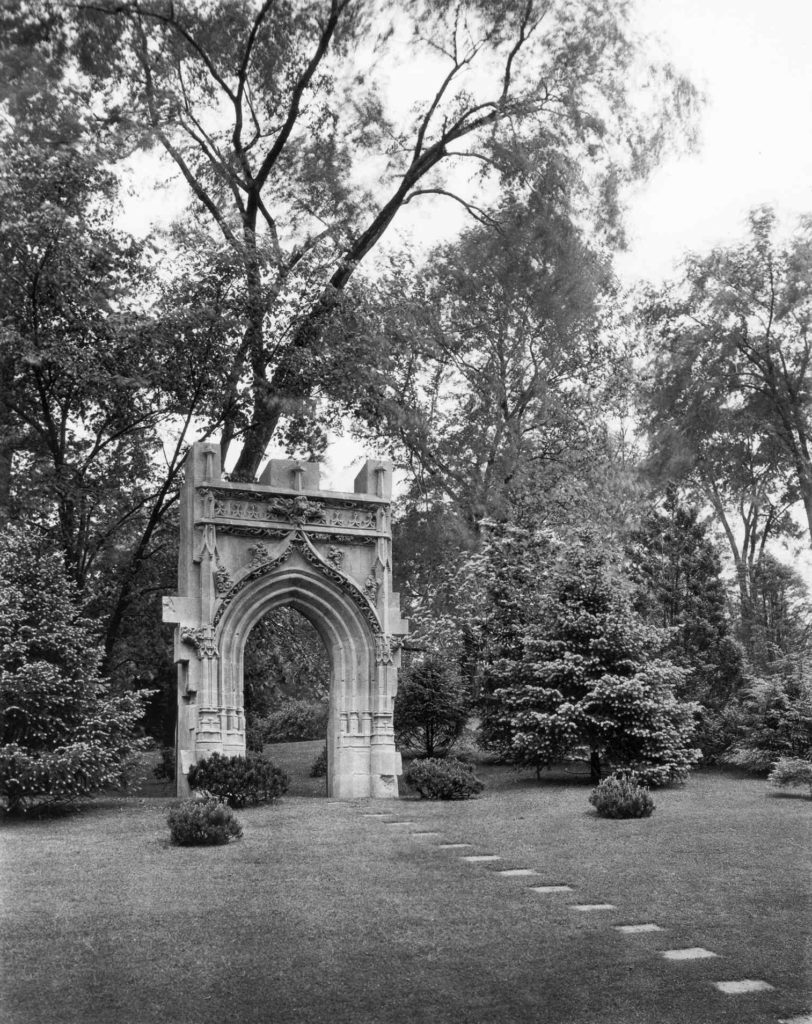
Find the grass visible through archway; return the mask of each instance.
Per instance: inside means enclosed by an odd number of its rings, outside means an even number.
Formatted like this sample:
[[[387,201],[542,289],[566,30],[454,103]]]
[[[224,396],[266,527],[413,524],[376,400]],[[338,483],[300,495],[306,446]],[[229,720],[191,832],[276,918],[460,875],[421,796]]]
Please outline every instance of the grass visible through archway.
[[[488,788],[479,800],[457,803],[284,800],[279,806],[238,812],[246,833],[241,841],[223,848],[181,849],[167,845],[166,799],[107,799],[71,819],[6,824],[3,830],[3,969],[0,1017],[7,1024],[167,1024],[327,1022],[334,1024],[518,1024],[531,1021],[552,1024],[756,1024],[809,1012],[807,935],[812,800],[774,798],[762,781],[698,772],[685,787],[657,793],[653,818],[633,821],[598,820],[587,803],[589,787],[571,779],[526,780],[503,768],[483,768]],[[713,980],[763,978],[774,990],[733,996],[715,989]],[[703,946],[717,957],[672,963],[656,951]],[[614,925],[656,921],[665,931],[622,934]],[[572,912],[568,904],[613,904],[616,909],[593,914]],[[572,893],[534,893],[530,886],[569,883]],[[415,825],[394,827],[369,812],[386,811]],[[463,863],[466,853],[499,855],[497,863]],[[538,877],[501,876],[496,869],[534,868]],[[465,841],[471,850],[439,847]]]

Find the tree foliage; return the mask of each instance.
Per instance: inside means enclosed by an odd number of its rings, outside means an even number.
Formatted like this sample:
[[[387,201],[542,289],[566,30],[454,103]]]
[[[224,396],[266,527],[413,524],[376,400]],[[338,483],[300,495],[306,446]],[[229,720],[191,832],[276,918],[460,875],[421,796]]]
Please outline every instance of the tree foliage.
[[[713,508],[726,537],[737,569],[743,619],[749,624],[752,607],[751,581],[771,538],[798,533],[791,511],[797,502],[803,506],[812,541],[812,495],[810,357],[812,236],[806,220],[793,238],[783,244],[777,240],[774,211],[763,207],[750,215],[750,236],[746,242],[686,260],[682,282],[648,298],[645,323],[652,339],[654,355],[647,404],[655,464],[666,478],[692,483]]]
[[[697,705],[679,700],[673,695],[685,673],[660,655],[665,641],[662,631],[644,624],[632,611],[621,580],[606,554],[590,545],[565,545],[514,528],[486,544],[485,556],[492,567],[486,585],[490,604],[481,624],[486,662],[483,732],[488,744],[516,763],[540,768],[561,761],[581,743],[589,747],[592,778],[599,779],[604,763],[626,767],[650,785],[683,779],[700,754],[690,745]],[[521,551],[521,579],[512,579],[513,555]]]
[[[660,501],[649,505],[629,539],[627,551],[634,588],[633,603],[636,611],[651,624],[670,631],[667,646],[669,657],[688,672],[678,691],[682,696],[698,700],[705,706],[718,709],[730,701],[745,683],[743,654],[728,617],[727,587],[722,577],[721,560],[706,524],[700,520],[698,510],[680,500],[676,488],[671,487]]]
[[[9,527],[0,538],[0,793],[9,811],[20,811],[42,803],[67,802],[123,780],[131,753],[137,748],[136,727],[143,710],[143,697],[132,694],[113,697],[99,673],[101,652],[91,623],[79,614],[77,588],[67,575],[62,557],[19,529]]]
[[[591,246],[576,225],[566,198],[536,196],[528,203],[507,201],[492,212],[492,223],[478,225],[435,251],[417,273],[398,268],[380,277],[355,306],[350,329],[389,352],[385,366],[377,364],[370,353],[358,362],[372,368],[358,394],[347,393],[347,405],[410,466],[414,500],[449,503],[468,529],[475,532],[481,518],[511,518],[542,489],[551,496],[564,490],[567,478],[582,473],[605,438],[606,418],[627,392],[628,356],[613,330],[612,313],[615,285],[606,257]]]
[[[471,707],[470,696],[456,678],[456,666],[433,655],[412,665],[402,673],[394,706],[394,725],[397,742],[401,747],[418,752],[428,758],[442,757],[448,753],[464,729]]]
[[[455,190],[452,180],[485,179],[543,191],[563,166],[579,184],[584,214],[607,226],[618,227],[618,187],[623,180],[644,175],[660,154],[675,124],[684,130],[696,101],[694,90],[668,66],[645,66],[645,44],[630,29],[627,6],[610,0],[454,4],[428,0],[395,10],[359,0],[298,0],[296,4],[117,2],[98,1],[56,11],[50,4],[26,9],[29,21],[39,16],[69,43],[77,74],[91,87],[94,101],[134,144],[158,144],[180,173],[202,217],[218,234],[240,276],[241,332],[220,404],[225,449],[239,433],[245,438],[235,473],[252,476],[283,417],[302,421],[310,396],[330,391],[332,380],[322,372],[325,321],[359,266],[370,256],[401,210],[417,200],[456,199],[476,214],[475,198]],[[392,66],[424,66],[426,87],[408,107],[399,100]],[[630,101],[630,80],[645,73],[650,101],[643,112]]]

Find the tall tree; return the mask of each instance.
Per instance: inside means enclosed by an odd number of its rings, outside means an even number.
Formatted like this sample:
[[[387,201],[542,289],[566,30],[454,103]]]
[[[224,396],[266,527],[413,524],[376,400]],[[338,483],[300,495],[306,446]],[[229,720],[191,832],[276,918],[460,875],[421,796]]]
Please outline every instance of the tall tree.
[[[137,137],[160,145],[177,167],[204,215],[219,233],[242,277],[242,334],[221,404],[224,449],[242,432],[244,442],[235,474],[252,477],[283,415],[301,415],[314,389],[331,385],[316,373],[325,320],[353,275],[379,243],[400,210],[420,197],[452,197],[475,210],[475,198],[452,191],[445,169],[462,179],[471,166],[483,175],[537,187],[561,163],[583,168],[583,185],[604,223],[617,223],[617,189],[624,178],[645,174],[663,147],[675,120],[683,130],[696,98],[693,89],[668,66],[645,67],[644,46],[630,29],[628,5],[614,0],[513,0],[503,3],[424,0],[395,10],[363,0],[301,0],[294,4],[223,2],[207,4],[99,0],[78,5],[78,22],[66,28],[81,72],[92,86],[94,101]],[[390,68],[420,65],[430,86],[405,110]],[[630,80],[644,69],[653,99],[643,115],[630,101]],[[55,23],[74,14],[45,5],[45,16]]]
[[[648,394],[649,422],[655,455],[670,477],[692,476],[714,507],[730,543],[742,585],[771,534],[791,528],[790,506],[800,500],[812,542],[812,381],[810,377],[812,302],[808,284],[812,273],[812,222],[804,220],[798,233],[783,245],[777,240],[774,212],[765,207],[750,214],[750,238],[744,243],[686,259],[683,280],[647,302],[646,317],[654,352],[651,386]],[[738,531],[729,518],[737,505],[742,520]]]
[[[192,310],[159,278],[156,253],[115,228],[119,182],[109,166],[121,155],[120,141],[107,124],[89,115],[84,96],[64,66],[64,52],[40,21],[1,38],[0,57],[8,92],[2,99],[6,119],[0,128],[4,159],[0,174],[0,323],[0,514],[24,520],[57,539],[88,612],[105,618],[107,670],[126,615],[142,589],[144,566],[159,548],[159,527],[176,500],[177,483],[194,417],[209,418],[225,345],[222,336],[223,317],[206,313],[216,302],[199,303],[205,283],[195,282],[197,302]]]
[[[571,475],[586,471],[605,439],[607,417],[626,389],[627,354],[611,331],[615,286],[606,258],[589,245],[575,224],[566,193],[555,198],[535,196],[528,203],[509,201],[488,213],[489,220],[435,251],[419,273],[382,275],[366,310],[359,313],[363,336],[384,339],[391,361],[368,374],[356,399],[348,392],[347,401],[358,417],[389,439],[410,469],[415,501],[448,502],[472,532],[484,517],[509,518],[542,489],[548,496]]]
[[[727,588],[722,576],[721,561],[707,524],[701,521],[697,510],[680,500],[676,488],[671,487],[663,498],[646,509],[638,526],[629,537],[627,555],[631,577],[635,585],[633,599],[635,610],[651,624],[669,630],[668,655],[674,662],[687,670],[686,678],[679,688],[679,693],[716,709],[726,705],[744,685],[742,649],[734,637],[727,611]]]

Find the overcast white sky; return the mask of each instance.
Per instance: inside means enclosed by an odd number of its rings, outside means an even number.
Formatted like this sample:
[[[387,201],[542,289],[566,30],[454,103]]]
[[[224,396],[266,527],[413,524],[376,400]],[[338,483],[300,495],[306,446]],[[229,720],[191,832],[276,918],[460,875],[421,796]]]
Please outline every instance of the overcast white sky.
[[[631,202],[629,219],[630,251],[618,260],[623,279],[666,276],[682,253],[691,249],[702,250],[740,237],[748,209],[763,203],[773,203],[788,227],[802,213],[812,213],[812,2],[805,0],[640,0],[641,25],[660,36],[674,63],[707,93],[699,152],[667,162]]]

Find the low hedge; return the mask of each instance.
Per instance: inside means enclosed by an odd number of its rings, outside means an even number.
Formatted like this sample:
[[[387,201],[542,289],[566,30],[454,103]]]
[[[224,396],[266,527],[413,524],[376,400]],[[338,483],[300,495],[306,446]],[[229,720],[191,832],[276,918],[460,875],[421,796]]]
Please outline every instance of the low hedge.
[[[426,758],[413,761],[404,773],[404,778],[407,784],[418,792],[422,798],[434,800],[455,800],[468,799],[484,790],[484,785],[475,775],[473,766],[452,758],[446,759]]]
[[[270,803],[285,793],[289,785],[288,774],[265,756],[250,754],[246,757],[228,757],[215,753],[191,767],[188,774],[189,785],[193,789],[201,790],[237,808],[250,804]]]

